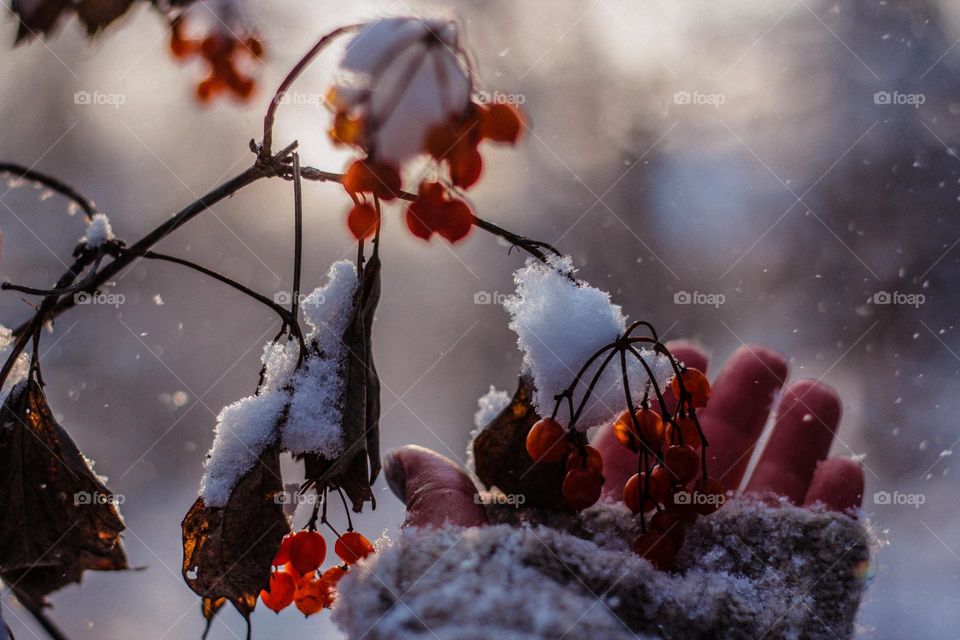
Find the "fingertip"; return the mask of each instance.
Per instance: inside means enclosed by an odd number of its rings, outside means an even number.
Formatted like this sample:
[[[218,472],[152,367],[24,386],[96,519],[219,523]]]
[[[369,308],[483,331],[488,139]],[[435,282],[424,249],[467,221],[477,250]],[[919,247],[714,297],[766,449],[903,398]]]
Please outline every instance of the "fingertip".
[[[486,523],[486,512],[476,499],[477,489],[465,472],[452,460],[431,450],[415,445],[406,445],[385,454],[383,461],[384,473],[388,486],[406,505],[408,513],[406,524],[413,526],[440,526],[446,523],[462,526],[474,526]]]
[[[841,457],[834,457],[822,461],[815,469],[804,503],[808,506],[820,503],[831,511],[844,512],[850,512],[861,507],[864,493],[865,481],[862,465],[856,459]]]
[[[828,455],[835,433],[839,426],[842,410],[840,398],[834,389],[816,380],[803,379],[792,383],[785,389],[778,406],[776,420],[773,430],[747,486],[748,491],[772,492],[786,497],[796,504],[803,502],[808,491],[816,468]]]

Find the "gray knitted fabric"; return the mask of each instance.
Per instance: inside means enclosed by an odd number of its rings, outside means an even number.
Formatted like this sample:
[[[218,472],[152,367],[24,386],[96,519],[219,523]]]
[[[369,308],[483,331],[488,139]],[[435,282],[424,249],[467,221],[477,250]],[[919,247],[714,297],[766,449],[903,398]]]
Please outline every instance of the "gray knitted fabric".
[[[350,638],[405,640],[499,640],[669,638],[846,638],[852,635],[857,607],[864,589],[872,538],[864,523],[844,515],[782,505],[768,506],[743,498],[729,501],[718,513],[699,519],[689,530],[673,573],[659,572],[628,549],[637,527],[625,506],[606,503],[594,506],[574,522],[567,517],[501,508],[491,512],[493,525],[478,528],[406,529],[397,541],[348,573],[341,583],[333,618]]]

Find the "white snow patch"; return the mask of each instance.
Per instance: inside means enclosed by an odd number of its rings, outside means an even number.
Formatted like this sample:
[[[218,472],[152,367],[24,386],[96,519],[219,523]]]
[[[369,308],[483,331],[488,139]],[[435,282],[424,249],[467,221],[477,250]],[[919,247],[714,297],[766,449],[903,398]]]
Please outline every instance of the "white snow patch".
[[[576,283],[563,275],[575,272],[571,257],[552,258],[549,265],[532,259],[514,274],[516,293],[505,300],[504,307],[511,316],[510,328],[518,335],[518,346],[524,353],[524,369],[532,375],[536,388],[534,403],[539,415],[550,415],[553,411],[556,396],[570,384],[579,370],[596,351],[618,338],[626,329],[627,320],[620,306],[612,304],[608,293],[589,285]],[[583,430],[610,420],[626,407],[619,357],[615,357],[604,370],[581,416],[577,428]],[[643,396],[648,379],[645,369],[633,356],[628,355],[628,374],[631,392],[635,401]],[[652,351],[638,349],[653,372],[657,383],[662,387],[673,372],[666,358],[653,355]],[[602,356],[587,369],[575,394],[575,402],[579,402],[583,392],[603,362]]]
[[[29,372],[29,359],[26,353],[21,353],[16,360],[6,379],[3,384],[0,394],[5,398],[15,385],[26,379]],[[12,330],[0,324],[0,363],[5,362],[8,357],[14,341]]]
[[[343,452],[344,444],[341,429],[343,395],[345,386],[341,369],[347,352],[341,339],[350,321],[355,294],[359,283],[355,266],[350,261],[339,261],[330,266],[327,283],[307,296],[302,306],[303,315],[310,329],[304,337],[311,353],[297,370],[298,343],[294,340],[266,344],[262,358],[265,368],[264,381],[259,394],[245,398],[225,408],[218,417],[215,439],[207,460],[200,492],[207,506],[224,506],[238,480],[251,469],[264,448],[279,437],[282,448],[296,454],[312,452],[332,458]],[[283,410],[287,410],[285,425],[279,435],[277,429]]]
[[[85,235],[79,240],[91,247],[98,247],[107,241],[115,239],[110,222],[107,216],[101,213],[97,213],[90,220],[87,225],[87,229]]]
[[[378,124],[374,130],[366,132],[368,145],[375,150],[379,160],[397,165],[422,152],[427,135],[431,128],[465,112],[472,89],[472,80],[461,58],[456,23],[444,20],[427,20],[409,17],[394,17],[367,24],[350,42],[340,66],[342,75],[334,90],[334,107]]]
[[[510,404],[511,398],[510,394],[505,391],[497,390],[492,384],[488,392],[478,399],[478,410],[474,416],[474,424],[478,430],[482,430],[488,426],[499,413]]]

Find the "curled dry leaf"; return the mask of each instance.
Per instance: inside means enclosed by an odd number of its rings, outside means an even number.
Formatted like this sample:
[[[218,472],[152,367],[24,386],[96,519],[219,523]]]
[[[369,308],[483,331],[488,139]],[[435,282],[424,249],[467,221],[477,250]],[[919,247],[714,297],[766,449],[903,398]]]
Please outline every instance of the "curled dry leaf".
[[[380,384],[372,354],[372,325],[380,294],[380,261],[376,249],[361,272],[361,281],[356,293],[351,318],[343,337],[347,353],[343,365],[343,374],[346,384],[343,402],[342,425],[345,448],[341,455],[332,460],[318,454],[303,454],[307,484],[320,493],[330,489],[342,489],[350,499],[354,511],[361,512],[365,502],[371,502],[375,509],[375,499],[370,487],[380,472],[379,440]]]
[[[200,496],[182,521],[183,553],[182,575],[188,586],[203,598],[202,611],[208,623],[227,600],[247,619],[254,608],[260,591],[268,586],[272,559],[284,535],[290,532],[278,495],[282,488],[280,475],[278,447],[272,444],[261,454],[255,466],[236,484],[225,507],[207,507]]]
[[[516,391],[510,403],[477,435],[472,444],[477,477],[489,488],[496,487],[507,494],[525,496],[524,506],[559,509],[563,509],[563,500],[560,489],[564,477],[565,469],[563,460],[558,462],[534,464],[527,453],[525,444],[528,432],[534,423],[540,419],[532,403],[534,389],[531,379],[521,376]]]
[[[27,606],[44,607],[46,595],[72,582],[79,582],[85,570],[111,571],[128,569],[119,535],[125,527],[116,506],[117,500],[92,470],[88,462],[66,432],[53,417],[40,384],[33,375],[15,386],[0,409],[0,516],[0,576]]]
[[[16,38],[16,43],[38,36],[47,36],[53,33],[63,16],[75,12],[79,20],[85,27],[89,35],[95,34],[128,11],[134,0],[12,0],[11,9],[17,16],[20,22]]]

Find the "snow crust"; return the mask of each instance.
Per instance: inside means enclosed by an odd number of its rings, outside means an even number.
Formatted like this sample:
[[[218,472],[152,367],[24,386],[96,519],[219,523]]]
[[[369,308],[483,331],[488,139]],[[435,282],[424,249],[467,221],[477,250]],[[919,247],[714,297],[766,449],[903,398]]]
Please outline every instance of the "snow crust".
[[[98,247],[109,240],[113,240],[114,236],[109,219],[105,214],[97,213],[88,221],[85,235],[79,240],[91,247]]]
[[[0,394],[5,398],[14,386],[25,380],[29,372],[29,359],[26,353],[21,353],[16,360],[12,368],[3,384]],[[5,362],[10,352],[14,339],[12,334],[12,330],[0,324],[0,363]]]
[[[562,274],[575,274],[572,257],[552,258],[548,265],[532,259],[514,274],[516,293],[505,300],[503,305],[511,317],[509,326],[518,335],[518,346],[524,354],[524,370],[532,376],[536,389],[533,400],[539,415],[551,415],[555,404],[555,396],[565,390],[588,359],[603,346],[614,341],[626,331],[627,319],[620,306],[612,303],[607,292],[584,283],[577,283]],[[627,406],[623,387],[620,361],[617,355],[603,371],[576,427],[581,430],[607,422]],[[642,398],[649,378],[641,363],[628,354],[628,375],[633,402]],[[658,384],[662,387],[672,374],[671,363],[651,351],[638,349],[651,369]],[[577,403],[603,362],[602,356],[587,369],[573,399]],[[567,415],[562,410],[561,419]]]
[[[481,430],[488,426],[501,411],[508,406],[511,400],[511,396],[507,391],[497,390],[492,384],[488,392],[478,399],[478,410],[474,415],[474,423],[477,430]]]
[[[456,24],[451,21],[394,16],[371,23],[362,28],[350,42],[340,66],[342,73],[333,93],[333,106],[354,116],[362,116],[366,123],[375,123],[367,133],[367,143],[379,160],[398,166],[422,152],[427,135],[433,126],[444,123],[467,110],[472,87],[472,80],[462,59]]]
[[[318,453],[330,459],[339,455],[345,447],[341,427],[345,381],[342,375],[343,362],[347,354],[342,339],[353,312],[354,297],[359,283],[356,269],[351,261],[339,261],[330,266],[326,284],[316,289],[306,297],[301,308],[308,330],[305,336],[309,354],[302,366],[297,370],[299,351],[297,340],[286,340],[265,345],[262,357],[264,380],[258,394],[246,397],[224,408],[218,416],[213,444],[207,458],[199,492],[207,506],[224,507],[235,485],[254,465],[265,448],[279,439],[282,448],[295,454]]]

